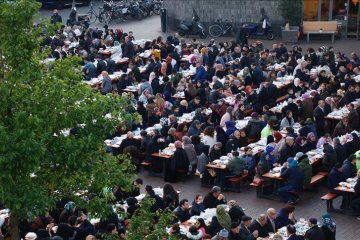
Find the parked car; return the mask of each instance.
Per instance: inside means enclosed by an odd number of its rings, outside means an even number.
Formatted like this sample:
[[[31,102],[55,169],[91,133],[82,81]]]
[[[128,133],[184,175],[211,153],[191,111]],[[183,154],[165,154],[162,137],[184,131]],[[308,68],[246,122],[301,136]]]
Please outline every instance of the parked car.
[[[42,4],[42,6],[49,7],[58,8],[56,9],[61,9],[68,5],[72,5],[73,0],[39,0]],[[89,5],[91,1],[92,0],[75,0],[76,4]]]

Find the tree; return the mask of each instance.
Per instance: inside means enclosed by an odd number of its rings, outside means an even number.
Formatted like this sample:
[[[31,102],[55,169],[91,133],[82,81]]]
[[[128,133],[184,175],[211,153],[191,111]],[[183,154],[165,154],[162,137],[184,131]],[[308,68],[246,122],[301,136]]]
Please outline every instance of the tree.
[[[281,0],[280,3],[280,10],[281,14],[286,24],[288,21],[290,25],[293,26],[300,26],[302,18],[303,0],[290,0],[292,1],[286,0]]]
[[[86,205],[92,216],[103,215],[109,198],[98,196],[104,187],[120,186],[126,188],[130,186],[133,168],[126,156],[113,157],[105,152],[103,140],[113,131],[114,126],[127,125],[136,117],[126,111],[128,100],[111,94],[104,96],[82,83],[83,76],[76,57],[71,57],[45,65],[42,61],[44,57],[39,50],[43,28],[32,25],[40,4],[35,0],[24,0],[12,1],[0,0],[0,137],[0,202],[11,210],[11,229],[12,239],[19,239],[18,221],[27,218],[29,213],[39,214],[45,207],[54,208],[58,199],[72,199],[80,206]],[[97,195],[88,202],[74,193],[83,192]],[[115,117],[105,118],[103,113],[109,113]]]

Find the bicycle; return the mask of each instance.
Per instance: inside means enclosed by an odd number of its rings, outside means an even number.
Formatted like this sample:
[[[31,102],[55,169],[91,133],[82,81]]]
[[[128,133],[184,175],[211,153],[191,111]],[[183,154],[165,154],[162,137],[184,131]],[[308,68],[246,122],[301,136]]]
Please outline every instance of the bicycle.
[[[220,19],[218,19],[216,24],[210,26],[209,29],[209,34],[213,37],[218,37],[223,36],[229,33],[231,33],[234,37],[236,34],[236,29],[234,25],[234,21],[232,20],[227,20],[223,21]]]
[[[99,14],[97,14],[93,7],[93,3],[91,0],[90,5],[90,9],[87,13],[89,19],[89,23],[91,24],[96,22],[99,18],[99,22],[102,23],[108,24],[109,20],[109,15],[104,11],[104,7],[99,7]]]

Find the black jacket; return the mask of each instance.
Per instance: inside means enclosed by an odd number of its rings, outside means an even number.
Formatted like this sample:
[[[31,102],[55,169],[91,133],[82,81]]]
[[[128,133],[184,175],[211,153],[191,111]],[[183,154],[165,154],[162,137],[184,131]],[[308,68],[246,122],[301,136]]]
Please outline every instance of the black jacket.
[[[228,213],[230,217],[232,222],[236,222],[240,223],[241,221],[241,219],[244,215],[245,217],[245,214],[243,210],[240,206],[233,206],[235,207],[231,207]]]
[[[325,240],[325,237],[323,231],[317,226],[315,226],[311,228],[307,231],[306,231],[305,235],[305,239],[310,240]]]
[[[256,229],[258,232],[258,237],[265,238],[269,236],[268,228],[266,224],[263,226],[256,220],[255,220],[251,223],[250,230],[252,232],[254,232]]]
[[[253,236],[251,231],[249,230],[251,229],[247,229],[243,224],[240,224],[240,236],[241,238],[239,239],[244,240],[254,240],[257,239]]]
[[[180,221],[181,223],[186,221],[190,219],[190,214],[189,210],[182,210],[180,206],[178,206],[173,212],[173,213],[176,217],[177,218],[173,221],[176,222]]]
[[[226,200],[225,199],[221,200],[218,200],[218,199],[214,197],[212,192],[209,192],[204,198],[203,202],[205,207],[205,209],[210,208],[215,208],[219,205],[222,204],[226,204]]]

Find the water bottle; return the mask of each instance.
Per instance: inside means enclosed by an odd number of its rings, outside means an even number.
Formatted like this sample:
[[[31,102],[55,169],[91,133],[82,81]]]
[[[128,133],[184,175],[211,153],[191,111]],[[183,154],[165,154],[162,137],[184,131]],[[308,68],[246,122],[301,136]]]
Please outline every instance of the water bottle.
[[[161,150],[159,148],[159,155],[161,155]]]
[[[137,130],[137,134],[135,135],[140,135],[140,128],[138,126]]]

